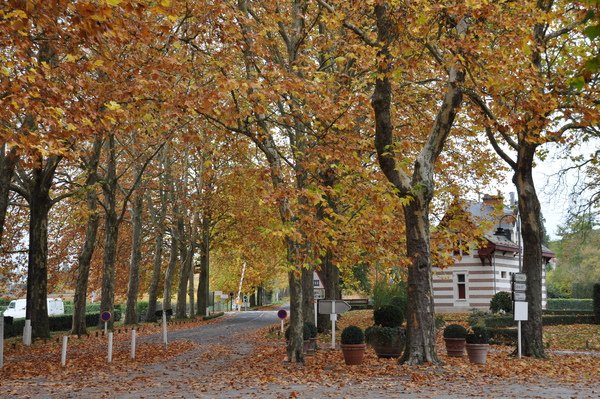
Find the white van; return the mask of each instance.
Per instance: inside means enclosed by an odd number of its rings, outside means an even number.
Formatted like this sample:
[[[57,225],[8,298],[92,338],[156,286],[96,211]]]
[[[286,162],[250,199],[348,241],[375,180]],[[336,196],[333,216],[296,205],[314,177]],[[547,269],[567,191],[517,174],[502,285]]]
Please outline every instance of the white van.
[[[15,318],[25,318],[26,314],[26,299],[18,299],[10,301],[8,308],[4,311],[3,316],[9,316]],[[61,298],[48,298],[47,303],[48,315],[51,316],[56,315],[60,315],[64,314],[64,306],[63,302]]]

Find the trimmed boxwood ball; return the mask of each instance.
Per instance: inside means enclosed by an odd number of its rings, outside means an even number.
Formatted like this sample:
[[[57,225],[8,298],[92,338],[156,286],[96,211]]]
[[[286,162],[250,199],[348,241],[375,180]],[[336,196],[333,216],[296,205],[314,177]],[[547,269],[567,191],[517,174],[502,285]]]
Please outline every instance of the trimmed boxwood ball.
[[[317,328],[314,323],[308,321],[304,323],[304,328],[309,330],[309,338],[313,338],[317,337]]]
[[[475,326],[472,328],[472,332],[466,335],[466,344],[489,344],[489,330],[483,327]]]
[[[467,331],[466,328],[461,325],[457,324],[450,324],[444,329],[443,333],[443,337],[446,338],[454,338],[465,339],[467,335]]]
[[[341,338],[341,343],[347,345],[360,344],[364,344],[365,338],[363,330],[356,326],[352,325],[347,327],[342,331]]]
[[[500,291],[495,294],[492,298],[490,302],[490,311],[493,313],[497,313],[502,310],[506,313],[512,313],[512,298],[511,293],[504,291]]]
[[[374,324],[379,325],[383,327],[397,327],[401,326],[404,320],[404,312],[399,307],[392,305],[386,305],[374,310],[373,314]]]

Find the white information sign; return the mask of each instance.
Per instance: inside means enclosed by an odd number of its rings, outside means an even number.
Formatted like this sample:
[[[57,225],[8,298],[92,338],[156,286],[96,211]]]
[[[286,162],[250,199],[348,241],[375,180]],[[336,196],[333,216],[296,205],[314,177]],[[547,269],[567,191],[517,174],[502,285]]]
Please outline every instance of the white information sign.
[[[528,302],[515,301],[514,304],[514,320],[517,321],[527,321],[528,319]]]
[[[347,302],[340,300],[319,300],[318,305],[318,314],[340,314],[345,312],[351,309],[351,306]]]

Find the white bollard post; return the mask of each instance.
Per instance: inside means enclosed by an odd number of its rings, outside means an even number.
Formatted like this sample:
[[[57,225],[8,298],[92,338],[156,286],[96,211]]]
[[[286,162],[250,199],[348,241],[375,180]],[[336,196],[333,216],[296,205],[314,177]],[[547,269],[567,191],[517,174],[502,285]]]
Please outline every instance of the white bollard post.
[[[1,314],[0,317],[0,369],[3,368],[3,358],[4,340],[4,318]]]
[[[165,348],[166,347],[168,343],[167,332],[167,320],[166,313],[163,309],[162,318],[162,327],[163,343],[165,344]]]
[[[63,336],[62,346],[61,359],[61,363],[62,367],[65,367],[66,365],[67,351],[68,340],[68,336]]]
[[[314,299],[314,322],[315,326],[317,326],[318,318],[318,300]]]
[[[108,335],[108,358],[107,356],[108,363],[111,363],[112,362],[113,352],[113,332],[109,332]]]
[[[210,316],[210,308],[208,307],[206,307],[205,317],[206,315],[206,317]]]
[[[137,331],[134,329],[132,329],[131,332],[131,359],[135,359],[136,351],[136,341]]]
[[[25,322],[24,330],[23,335],[23,342],[25,346],[30,346],[31,344],[31,339],[32,331],[31,324],[31,320],[27,319]]]
[[[284,334],[284,319],[281,319],[281,334]]]

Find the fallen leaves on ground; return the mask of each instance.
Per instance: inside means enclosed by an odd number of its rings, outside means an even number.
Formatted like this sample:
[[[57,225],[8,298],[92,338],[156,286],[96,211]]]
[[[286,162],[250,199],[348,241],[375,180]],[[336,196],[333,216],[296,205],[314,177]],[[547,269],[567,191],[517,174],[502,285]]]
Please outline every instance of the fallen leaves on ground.
[[[64,376],[89,374],[90,369],[100,370],[104,373],[132,370],[147,364],[162,362],[188,352],[198,345],[188,341],[181,341],[169,342],[166,348],[163,343],[153,343],[139,342],[141,337],[160,333],[163,327],[158,324],[145,324],[137,328],[138,342],[136,346],[136,359],[130,359],[131,341],[131,327],[115,327],[113,339],[113,359],[111,364],[107,363],[108,351],[107,337],[103,335],[101,331],[90,330],[90,335],[81,337],[69,336],[66,367],[62,367],[61,362],[62,341],[59,334],[54,335],[53,339],[44,341],[40,340],[35,341],[29,348],[25,346],[16,338],[6,341],[4,353],[4,366],[0,371],[0,379],[20,379],[40,376],[60,378]],[[205,325],[214,324],[220,322],[220,318],[205,321],[201,319],[169,322],[168,332]]]
[[[238,372],[233,386],[239,389],[250,386],[255,387],[267,386],[271,384],[286,387],[292,387],[296,384],[314,384],[327,387],[339,387],[355,384],[372,385],[380,391],[385,383],[407,390],[419,389],[425,387],[429,389],[446,388],[453,384],[463,388],[465,381],[471,386],[506,382],[521,383],[537,383],[546,380],[567,384],[590,384],[600,382],[600,367],[590,367],[596,360],[584,355],[550,356],[547,360],[526,358],[519,359],[512,356],[515,348],[506,346],[492,346],[485,365],[471,364],[466,356],[462,358],[453,358],[446,356],[444,342],[440,332],[437,338],[437,350],[442,365],[429,365],[415,366],[399,365],[396,359],[378,359],[372,348],[367,348],[363,365],[353,366],[345,365],[341,351],[330,349],[330,335],[321,335],[320,340],[320,348],[315,355],[305,357],[305,365],[296,365],[285,361],[285,341],[263,330],[249,337],[257,346],[255,354],[238,362],[234,367]],[[372,324],[372,311],[353,311],[345,315],[339,323],[339,330],[350,324],[365,328]],[[590,326],[592,330],[598,326]],[[584,327],[580,331],[588,331]]]

